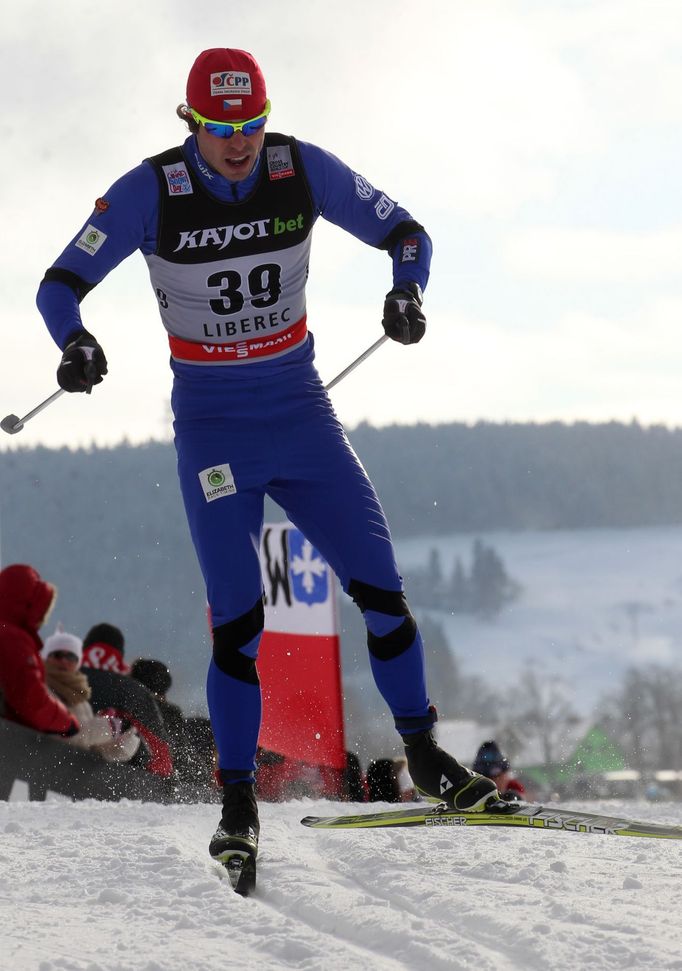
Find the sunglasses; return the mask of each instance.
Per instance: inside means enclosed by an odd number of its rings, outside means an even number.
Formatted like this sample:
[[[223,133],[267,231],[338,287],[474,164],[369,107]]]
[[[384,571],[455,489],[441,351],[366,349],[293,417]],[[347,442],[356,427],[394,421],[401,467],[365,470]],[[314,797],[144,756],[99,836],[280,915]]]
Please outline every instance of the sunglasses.
[[[58,650],[50,653],[48,657],[51,659],[60,660],[66,660],[74,662],[78,662],[79,660],[78,656],[68,651]]]
[[[216,137],[229,138],[236,132],[240,132],[246,136],[253,135],[264,126],[271,110],[271,101],[266,100],[264,111],[259,115],[241,122],[226,123],[214,121],[203,116],[189,106],[190,113],[195,122],[202,125],[208,133]]]

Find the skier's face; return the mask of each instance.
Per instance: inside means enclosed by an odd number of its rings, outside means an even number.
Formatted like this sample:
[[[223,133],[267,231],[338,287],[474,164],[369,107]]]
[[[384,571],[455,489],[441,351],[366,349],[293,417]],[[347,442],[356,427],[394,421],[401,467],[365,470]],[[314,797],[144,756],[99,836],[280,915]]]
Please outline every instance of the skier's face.
[[[207,163],[219,174],[232,181],[241,181],[247,178],[252,171],[263,146],[265,131],[263,127],[249,136],[237,130],[230,138],[217,137],[207,132],[203,125],[200,125],[196,136],[200,152]]]

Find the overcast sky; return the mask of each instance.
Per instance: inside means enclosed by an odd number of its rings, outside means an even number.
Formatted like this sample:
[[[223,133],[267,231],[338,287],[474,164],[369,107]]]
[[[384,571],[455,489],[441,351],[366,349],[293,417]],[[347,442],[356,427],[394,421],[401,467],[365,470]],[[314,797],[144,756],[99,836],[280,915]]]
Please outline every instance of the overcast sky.
[[[4,7],[0,71],[4,100],[5,175],[0,183],[3,317],[0,357],[0,413],[23,415],[53,391],[59,354],[34,306],[35,292],[43,274],[115,179],[147,157],[183,140],[185,130],[174,114],[196,53],[210,46],[236,46],[252,51],[262,65],[273,105],[270,127],[321,144],[411,211],[434,238],[434,261],[426,298],[427,336],[417,348],[386,344],[332,393],[338,413],[349,427],[359,422],[611,420],[682,425],[682,201],[679,187],[682,140],[682,3],[678,0],[347,0],[342,4],[260,0],[241,5],[193,0],[123,0],[107,5],[75,0],[24,0]],[[168,350],[143,258],[135,253],[81,304],[85,324],[101,341],[110,363],[109,377],[89,396],[65,396],[0,447],[141,441],[170,435]],[[391,280],[389,259],[321,220],[316,225],[308,297],[309,326],[316,336],[319,372],[328,381],[381,334],[381,308]]]

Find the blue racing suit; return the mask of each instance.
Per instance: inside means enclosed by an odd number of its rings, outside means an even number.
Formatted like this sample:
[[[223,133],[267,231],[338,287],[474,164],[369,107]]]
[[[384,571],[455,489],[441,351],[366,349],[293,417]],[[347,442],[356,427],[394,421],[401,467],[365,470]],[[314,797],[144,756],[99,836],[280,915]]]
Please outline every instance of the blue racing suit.
[[[213,632],[213,654],[206,682],[209,708],[224,782],[253,778],[262,704],[256,662],[264,620],[263,593],[259,556],[265,494],[272,497],[329,563],[364,615],[373,676],[403,735],[430,727],[434,719],[426,688],[422,639],[406,602],[384,513],[371,483],[349,443],[314,366],[314,341],[307,329],[305,294],[312,226],[320,214],[370,245],[388,250],[393,260],[393,284],[427,284],[431,252],[430,238],[405,210],[328,152],[287,136],[268,132],[256,168],[245,181],[232,183],[211,169],[200,155],[195,137],[144,162],[122,177],[98,200],[90,217],[46,274],[36,300],[52,337],[62,349],[82,331],[79,302],[110,270],[138,248],[146,259],[171,349],[172,403],[179,478],[189,526],[206,585]]]

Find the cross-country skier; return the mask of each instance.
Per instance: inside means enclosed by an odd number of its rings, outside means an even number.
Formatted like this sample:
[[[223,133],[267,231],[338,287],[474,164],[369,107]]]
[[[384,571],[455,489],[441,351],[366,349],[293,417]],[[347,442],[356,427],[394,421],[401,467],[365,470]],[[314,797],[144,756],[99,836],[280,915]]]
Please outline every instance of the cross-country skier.
[[[78,304],[109,272],[137,248],[144,254],[170,345],[173,384],[172,401],[180,483],[191,533],[206,584],[214,637],[207,689],[224,793],[221,823],[210,844],[210,854],[223,862],[238,848],[256,857],[259,824],[253,784],[261,705],[256,659],[265,617],[259,551],[265,493],[272,497],[333,567],[342,585],[364,614],[372,671],[405,745],[409,771],[419,791],[463,811],[477,811],[498,794],[493,782],[466,769],[437,746],[431,731],[436,717],[427,693],[422,640],[404,595],[386,519],[372,485],[351,448],[314,367],[314,340],[307,328],[305,292],[313,224],[320,215],[374,247],[386,250],[392,260],[393,284],[383,304],[383,328],[389,337],[405,345],[418,342],[426,332],[421,296],[429,274],[431,242],[423,227],[392,199],[322,148],[265,130],[271,107],[262,73],[252,55],[236,49],[210,49],[199,54],[187,78],[186,103],[176,109],[191,131],[183,144],[142,161],[99,198],[91,215],[44,277],[36,301],[51,334],[63,352],[56,378],[68,392],[89,391],[108,371],[102,346],[82,325]]]

